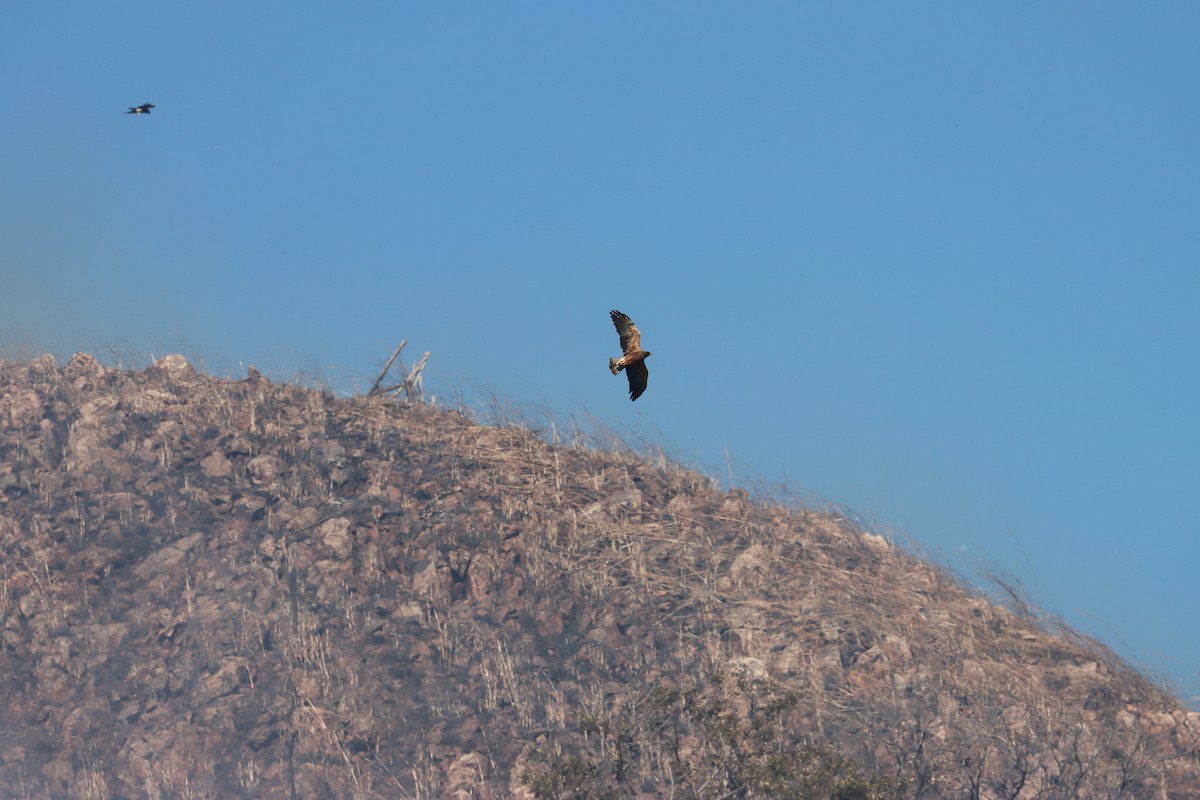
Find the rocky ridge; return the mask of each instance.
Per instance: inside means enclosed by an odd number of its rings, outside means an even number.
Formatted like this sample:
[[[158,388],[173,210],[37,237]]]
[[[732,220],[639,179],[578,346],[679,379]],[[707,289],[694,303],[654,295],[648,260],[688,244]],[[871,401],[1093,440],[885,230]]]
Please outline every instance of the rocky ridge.
[[[62,368],[48,355],[26,364],[0,362],[0,731],[0,787],[6,795],[38,797],[654,797],[799,796],[799,780],[841,781],[846,797],[1200,797],[1200,718],[1097,644],[971,594],[943,571],[834,514],[761,502],[663,460],[577,440],[552,444],[522,427],[483,427],[457,411],[364,397],[344,399],[260,377],[235,382],[201,375],[177,355],[141,371],[113,370],[80,353]]]

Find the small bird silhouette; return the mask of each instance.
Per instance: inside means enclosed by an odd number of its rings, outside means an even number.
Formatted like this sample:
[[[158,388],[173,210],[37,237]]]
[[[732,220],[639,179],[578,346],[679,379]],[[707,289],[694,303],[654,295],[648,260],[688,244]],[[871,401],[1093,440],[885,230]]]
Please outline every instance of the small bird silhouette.
[[[130,107],[126,113],[138,115],[143,114],[150,114],[152,109],[156,107],[153,103],[145,103],[136,107]]]

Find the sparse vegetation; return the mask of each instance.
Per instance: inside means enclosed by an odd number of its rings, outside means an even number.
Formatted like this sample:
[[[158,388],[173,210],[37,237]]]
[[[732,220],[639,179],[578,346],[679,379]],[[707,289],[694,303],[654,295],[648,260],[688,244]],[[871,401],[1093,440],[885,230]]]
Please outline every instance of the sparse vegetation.
[[[48,356],[23,364],[0,362],[0,744],[0,788],[16,797],[531,797],[1200,798],[1200,719],[1096,643],[974,595],[938,568],[835,514],[763,502],[668,462],[618,447],[596,448],[589,433],[553,428],[543,438],[515,423],[483,427],[460,412],[376,396],[346,399],[261,378],[232,382],[198,375],[178,356],[141,371],[110,370],[81,354],[60,369]]]
[[[903,784],[868,774],[860,765],[837,754],[831,746],[814,744],[789,726],[788,713],[797,705],[798,697],[761,677],[750,677],[744,672],[737,676],[717,675],[684,691],[659,687],[629,700],[603,717],[585,714],[578,725],[595,756],[564,755],[560,749],[535,748],[531,756],[539,766],[525,769],[521,777],[537,798],[604,798],[636,795],[647,784],[669,787],[681,796],[706,800],[747,797],[768,797],[786,800],[884,800],[899,795]]]

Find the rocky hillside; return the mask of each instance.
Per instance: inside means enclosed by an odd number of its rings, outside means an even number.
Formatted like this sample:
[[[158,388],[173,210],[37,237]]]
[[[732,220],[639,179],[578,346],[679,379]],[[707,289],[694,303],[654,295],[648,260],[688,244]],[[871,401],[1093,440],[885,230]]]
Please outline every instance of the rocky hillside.
[[[78,354],[63,368],[47,355],[28,364],[0,363],[0,793],[7,797],[172,798],[461,797],[1200,798],[1200,719],[1102,648],[1067,631],[1047,632],[1032,620],[969,593],[945,572],[834,515],[756,502],[700,475],[623,450],[547,441],[519,427],[484,427],[455,411],[374,398],[343,399],[258,377],[234,383],[199,375],[179,356],[141,372],[116,371]]]

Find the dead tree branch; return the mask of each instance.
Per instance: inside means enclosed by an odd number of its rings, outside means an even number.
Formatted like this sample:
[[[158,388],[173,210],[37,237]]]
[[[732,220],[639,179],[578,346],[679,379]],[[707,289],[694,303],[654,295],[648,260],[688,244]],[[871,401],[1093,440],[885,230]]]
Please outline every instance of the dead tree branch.
[[[381,388],[384,379],[406,344],[408,340],[403,340],[394,351],[370,389],[368,395],[372,395],[388,393],[404,393],[406,402],[421,402],[423,398],[423,391],[422,372],[431,353],[427,351],[417,363],[413,365],[401,383]],[[401,361],[401,370],[403,365]]]
[[[386,375],[408,341],[406,339],[401,341],[388,360],[377,378],[368,392],[368,396],[379,393],[381,384]]]

